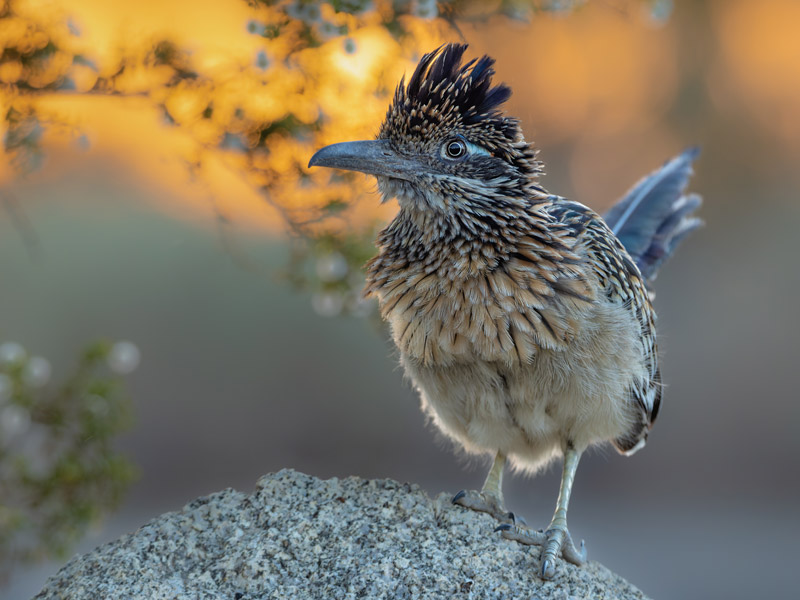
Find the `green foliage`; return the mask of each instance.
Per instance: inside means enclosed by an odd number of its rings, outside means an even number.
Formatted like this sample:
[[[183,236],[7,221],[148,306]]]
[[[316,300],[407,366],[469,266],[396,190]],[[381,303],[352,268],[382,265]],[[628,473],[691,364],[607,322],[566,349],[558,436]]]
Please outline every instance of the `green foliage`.
[[[128,343],[97,342],[86,348],[75,371],[62,386],[54,389],[47,385],[50,365],[44,358],[29,356],[17,343],[0,344],[0,580],[15,563],[54,556],[63,557],[90,526],[118,504],[129,484],[137,475],[132,463],[113,448],[113,439],[131,425],[130,404],[117,371],[130,371],[138,361],[135,349]]]

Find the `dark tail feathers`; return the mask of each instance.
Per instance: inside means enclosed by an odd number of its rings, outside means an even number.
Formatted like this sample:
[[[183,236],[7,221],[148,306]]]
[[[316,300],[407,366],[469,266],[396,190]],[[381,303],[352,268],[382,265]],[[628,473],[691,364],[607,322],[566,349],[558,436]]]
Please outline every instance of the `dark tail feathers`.
[[[659,268],[686,235],[702,225],[703,221],[691,214],[703,203],[699,195],[693,194],[683,195],[692,171],[692,163],[699,153],[699,148],[691,148],[666,163],[659,169],[644,177],[615,205],[607,213],[604,218],[636,263],[648,283],[655,279]]]

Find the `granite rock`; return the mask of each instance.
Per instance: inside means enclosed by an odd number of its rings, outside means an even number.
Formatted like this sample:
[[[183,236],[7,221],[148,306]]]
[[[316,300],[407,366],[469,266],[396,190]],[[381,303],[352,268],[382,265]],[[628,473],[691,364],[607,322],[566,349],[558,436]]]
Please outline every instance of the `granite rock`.
[[[156,599],[195,600],[223,598],[229,600],[317,598],[326,600],[366,598],[453,598],[460,599],[523,598],[527,600],[644,599],[643,593],[595,561],[579,568],[561,561],[555,579],[544,582],[537,575],[540,549],[505,540],[492,532],[496,523],[491,517],[451,505],[449,493],[432,500],[418,486],[387,480],[366,480],[355,478],[322,480],[290,470],[261,477],[252,495],[230,489],[194,500],[179,511],[163,514],[130,534],[69,561],[46,585],[35,599]]]

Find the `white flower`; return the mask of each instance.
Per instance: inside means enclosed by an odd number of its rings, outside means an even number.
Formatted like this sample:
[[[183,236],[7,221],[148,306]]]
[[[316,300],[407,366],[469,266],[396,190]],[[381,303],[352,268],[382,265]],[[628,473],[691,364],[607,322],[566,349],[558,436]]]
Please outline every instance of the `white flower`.
[[[30,414],[25,408],[15,405],[9,405],[0,410],[0,432],[2,432],[2,437],[7,440],[13,437],[19,436],[25,433],[30,426]]]
[[[24,379],[29,385],[36,388],[45,386],[50,379],[52,370],[49,361],[43,357],[35,356],[30,358],[25,368]]]
[[[334,282],[339,281],[345,278],[349,269],[346,259],[340,252],[333,251],[318,258],[316,262],[316,271],[318,278],[324,282]]]
[[[0,364],[14,364],[25,358],[26,353],[23,347],[19,344],[15,342],[7,342],[0,345]]]
[[[344,306],[344,299],[341,293],[333,291],[327,291],[316,294],[312,297],[312,306],[317,313],[322,316],[331,317],[340,314]]]
[[[104,417],[109,413],[110,407],[107,399],[102,396],[95,394],[91,394],[85,400],[87,408],[95,417]]]
[[[113,345],[107,359],[108,364],[110,369],[116,373],[122,375],[131,373],[137,368],[140,362],[140,352],[137,346],[131,342],[127,341],[119,341]]]

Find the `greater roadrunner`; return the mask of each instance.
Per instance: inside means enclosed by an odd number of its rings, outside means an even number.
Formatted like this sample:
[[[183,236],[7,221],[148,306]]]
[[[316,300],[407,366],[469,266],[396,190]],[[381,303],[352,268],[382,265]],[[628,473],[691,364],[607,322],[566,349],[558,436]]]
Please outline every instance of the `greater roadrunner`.
[[[548,193],[539,182],[541,166],[533,146],[525,141],[518,120],[503,115],[499,108],[511,94],[507,85],[492,86],[493,59],[486,57],[461,64],[466,45],[448,44],[423,57],[406,86],[402,79],[376,140],[339,143],[318,150],[308,164],[375,174],[383,201],[398,199],[400,212],[378,238],[379,254],[368,263],[366,293],[377,297],[406,371],[420,392],[422,407],[437,427],[471,453],[492,453],[495,460],[481,491],[460,491],[453,502],[496,516],[504,537],[544,547],[539,568],[543,578],[553,577],[557,554],[578,565],[585,561],[585,548],[576,549],[567,528],[567,508],[580,455],[590,445],[609,441],[626,456],[642,448],[658,412],[662,391],[655,336],[655,315],[646,285],[682,238],[701,223],[690,214],[701,204],[698,195],[682,195],[697,151],[688,150],[639,182],[604,218],[585,206]],[[507,460],[519,470],[533,472],[558,455],[563,455],[563,473],[555,514],[545,532],[531,530],[516,522],[504,506],[501,477]]]

